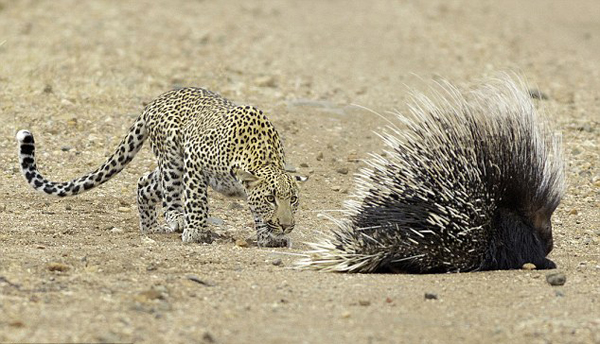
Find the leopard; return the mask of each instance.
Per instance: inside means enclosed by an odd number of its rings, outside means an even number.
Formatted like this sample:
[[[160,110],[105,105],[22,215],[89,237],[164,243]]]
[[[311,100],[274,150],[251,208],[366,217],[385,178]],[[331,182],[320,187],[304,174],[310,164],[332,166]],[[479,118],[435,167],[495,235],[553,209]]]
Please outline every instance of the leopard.
[[[148,138],[157,163],[155,169],[141,176],[137,183],[137,204],[140,230],[143,235],[161,232],[179,232],[184,243],[212,243],[218,236],[209,226],[208,187],[228,197],[246,200],[254,220],[257,247],[291,247],[289,235],[295,227],[295,215],[299,206],[299,183],[306,181],[307,177],[293,174],[287,170],[282,140],[272,123],[262,111],[250,105],[238,105],[214,92],[199,87],[185,87],[166,92],[147,104],[112,154],[96,169],[78,178],[65,182],[50,181],[39,172],[36,162],[34,137],[30,130],[20,130],[16,136],[18,143],[20,170],[29,185],[43,193],[59,197],[75,196],[103,184],[120,172],[130,163]]]

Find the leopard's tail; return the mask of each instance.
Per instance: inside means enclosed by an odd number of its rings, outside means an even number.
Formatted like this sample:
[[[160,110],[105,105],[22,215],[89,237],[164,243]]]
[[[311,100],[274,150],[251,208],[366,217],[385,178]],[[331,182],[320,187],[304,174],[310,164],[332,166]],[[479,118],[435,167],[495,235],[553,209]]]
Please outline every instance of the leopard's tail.
[[[114,153],[99,167],[93,171],[79,178],[66,182],[54,182],[47,179],[39,172],[36,165],[34,137],[30,131],[24,130],[20,130],[16,136],[19,146],[19,159],[21,171],[26,180],[34,189],[47,194],[62,197],[76,195],[100,185],[104,183],[122,170],[133,159],[135,155],[141,148],[144,142],[148,138],[148,133],[143,116],[140,116],[131,127],[127,135],[122,139]]]

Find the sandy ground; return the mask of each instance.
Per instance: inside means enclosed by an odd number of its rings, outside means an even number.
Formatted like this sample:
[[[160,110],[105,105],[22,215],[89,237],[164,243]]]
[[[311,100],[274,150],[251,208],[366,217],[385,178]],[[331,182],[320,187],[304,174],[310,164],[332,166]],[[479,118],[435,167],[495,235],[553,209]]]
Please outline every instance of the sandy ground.
[[[600,169],[598,139],[600,132],[600,2],[595,0],[567,1],[178,1],[0,1],[0,342],[299,343],[600,343]],[[551,256],[568,278],[564,287],[549,286],[545,271],[514,271],[429,275],[351,275],[295,271],[289,267],[306,245],[332,226],[317,214],[340,208],[352,187],[352,176],[364,163],[353,161],[383,147],[375,133],[386,124],[385,120],[351,104],[358,104],[390,117],[387,110],[405,110],[409,88],[425,91],[440,76],[462,86],[505,70],[517,71],[549,98],[539,103],[563,135],[568,169],[568,191],[554,218],[555,248]],[[252,223],[244,204],[213,195],[210,202],[217,229],[234,239],[210,245],[184,245],[177,234],[140,238],[134,197],[136,179],[155,165],[146,147],[122,174],[104,186],[76,198],[57,200],[32,192],[19,174],[14,134],[25,127],[37,134],[39,166],[51,179],[64,180],[79,176],[102,163],[146,103],[171,87],[204,86],[240,103],[249,103],[267,111],[284,139],[290,164],[312,178],[302,186],[302,201],[292,249],[263,249],[237,246],[234,240],[253,236]],[[436,293],[438,300],[425,300],[424,293]]]

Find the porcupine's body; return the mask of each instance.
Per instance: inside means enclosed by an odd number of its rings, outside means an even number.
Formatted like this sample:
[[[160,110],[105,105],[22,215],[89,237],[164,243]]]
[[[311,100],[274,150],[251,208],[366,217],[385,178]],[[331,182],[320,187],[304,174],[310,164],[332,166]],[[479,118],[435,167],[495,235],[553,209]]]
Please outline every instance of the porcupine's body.
[[[520,268],[524,263],[533,263],[539,268],[552,268],[556,265],[545,257],[553,247],[550,217],[560,202],[564,187],[563,164],[561,159],[559,137],[550,132],[545,122],[539,117],[530,98],[509,77],[485,85],[463,95],[450,85],[443,86],[444,95],[438,94],[435,101],[419,95],[411,108],[412,118],[398,117],[407,127],[382,135],[388,148],[385,155],[372,155],[367,168],[357,177],[358,185],[354,198],[345,205],[346,219],[335,221],[337,227],[327,239],[313,244],[307,258],[298,263],[301,267],[320,270],[346,272],[370,272],[385,271],[419,273],[506,269]]]

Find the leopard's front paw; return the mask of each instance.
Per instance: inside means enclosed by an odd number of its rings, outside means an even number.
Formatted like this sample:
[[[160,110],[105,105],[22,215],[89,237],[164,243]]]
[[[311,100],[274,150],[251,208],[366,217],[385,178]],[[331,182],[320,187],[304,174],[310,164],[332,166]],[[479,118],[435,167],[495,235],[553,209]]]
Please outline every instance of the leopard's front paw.
[[[291,248],[292,244],[292,240],[288,237],[282,236],[273,237],[275,236],[268,236],[266,237],[260,238],[260,236],[257,240],[257,245],[260,247],[286,247]]]
[[[183,232],[184,226],[184,217],[182,213],[177,211],[167,211],[164,216],[166,221],[165,230],[169,232]]]
[[[204,230],[190,229],[183,229],[182,237],[182,241],[186,243],[205,243],[209,244],[213,242],[215,238],[215,234],[210,231],[205,229]]]

